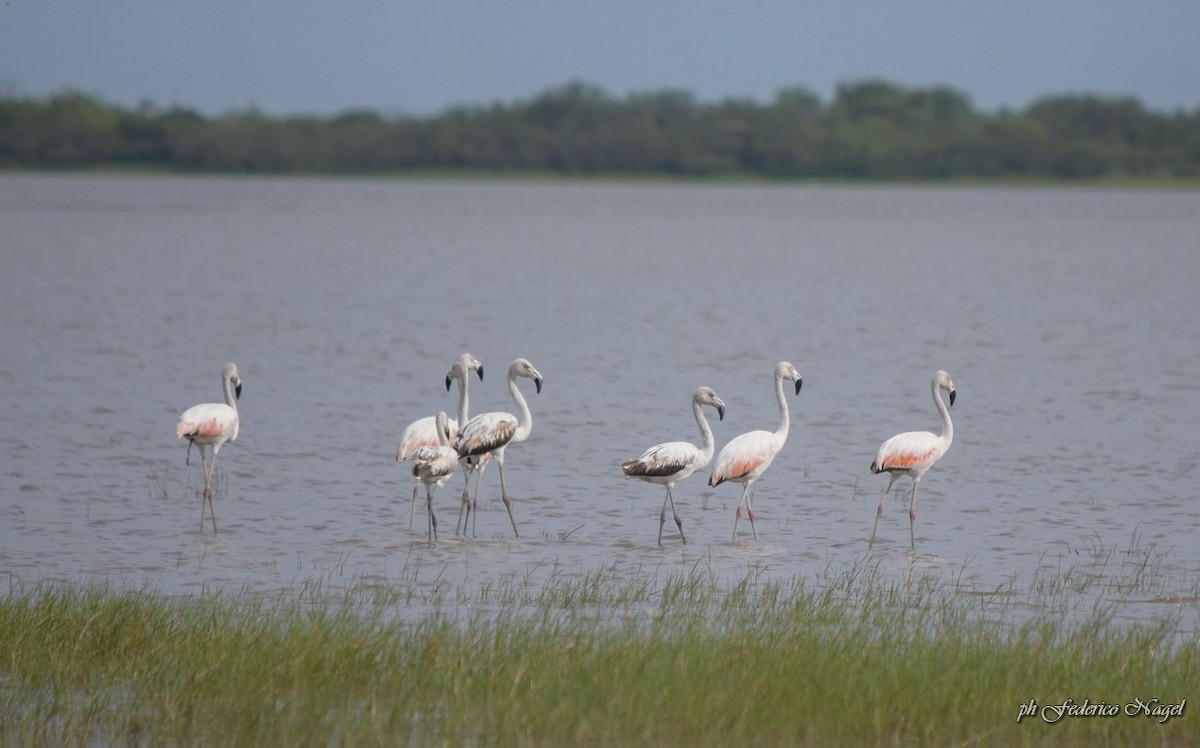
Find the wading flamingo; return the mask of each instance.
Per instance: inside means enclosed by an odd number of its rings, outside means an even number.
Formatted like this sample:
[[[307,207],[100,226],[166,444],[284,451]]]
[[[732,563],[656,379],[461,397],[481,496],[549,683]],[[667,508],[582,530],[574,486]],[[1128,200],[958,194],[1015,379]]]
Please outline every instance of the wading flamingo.
[[[890,478],[879,503],[869,545],[873,546],[877,525],[890,489],[896,480],[903,475],[909,476],[913,482],[910,499],[910,547],[915,549],[915,508],[917,488],[922,477],[950,448],[953,438],[953,427],[948,408],[940,396],[939,389],[948,392],[949,404],[953,406],[956,396],[955,386],[949,374],[943,370],[937,370],[931,382],[932,396],[942,424],[941,435],[926,431],[915,431],[898,434],[886,440],[879,449],[870,467],[871,473],[889,472]]]
[[[450,390],[454,381],[459,383],[458,419],[448,419],[449,438],[451,441],[457,436],[459,424],[466,423],[469,405],[468,385],[469,381],[468,373],[474,371],[483,380],[483,366],[472,354],[464,352],[452,366],[445,379],[446,390]],[[414,458],[417,451],[425,447],[434,447],[440,445],[435,416],[428,416],[417,420],[406,426],[401,435],[397,450],[396,462],[401,463]],[[414,486],[410,511],[409,528],[411,531],[416,502],[421,484],[419,480]]]
[[[490,412],[473,417],[461,428],[453,445],[464,467],[465,483],[460,517],[462,532],[466,533],[466,519],[462,512],[477,514],[479,483],[472,498],[469,492],[470,477],[487,454],[493,455],[500,477],[501,497],[509,516],[515,535],[520,537],[511,508],[512,502],[507,493],[504,472],[504,456],[506,447],[524,441],[532,430],[532,417],[528,406],[517,385],[517,378],[522,377],[534,380],[536,391],[540,394],[543,378],[532,363],[523,358],[518,358],[509,365],[507,378],[508,388],[518,411],[517,417],[505,412]],[[472,538],[476,536],[476,519],[472,517]],[[460,530],[456,521],[456,536]]]
[[[716,408],[719,418],[723,420],[725,405],[711,388],[703,386],[696,390],[692,399],[693,414],[701,433],[702,443],[700,447],[685,441],[677,441],[660,444],[649,448],[638,458],[623,462],[622,467],[624,475],[647,482],[666,486],[666,493],[660,514],[658,544],[662,546],[662,534],[669,502],[682,542],[686,544],[681,519],[674,502],[672,492],[673,486],[709,464],[714,453],[714,437],[701,406],[707,405]]]
[[[188,455],[193,444],[197,446],[201,456],[204,481],[200,527],[202,533],[205,501],[209,507],[214,534],[217,533],[213,503],[212,479],[219,450],[226,441],[236,441],[239,430],[239,416],[237,408],[237,400],[241,392],[241,379],[238,367],[233,363],[226,363],[223,369],[223,381],[224,403],[204,403],[193,406],[184,411],[177,426],[177,437],[189,440]],[[211,460],[205,461],[205,447],[211,448]]]
[[[744,504],[756,539],[755,515],[752,506],[751,487],[770,465],[786,441],[790,425],[789,412],[783,386],[784,379],[794,382],[795,394],[799,394],[802,384],[802,376],[791,363],[784,361],[776,365],[774,371],[774,383],[780,419],[776,432],[761,430],[749,432],[736,437],[725,445],[716,459],[715,465],[709,480],[709,485],[714,487],[726,481],[741,483],[743,488],[736,513],[733,534],[734,541]]]
[[[440,411],[435,418],[437,433],[440,441],[439,445],[422,447],[415,453],[412,474],[426,487],[429,541],[433,542],[437,540],[437,524],[432,501],[432,489],[443,485],[453,473],[458,463],[458,453],[449,446],[448,431],[449,419],[445,411]]]

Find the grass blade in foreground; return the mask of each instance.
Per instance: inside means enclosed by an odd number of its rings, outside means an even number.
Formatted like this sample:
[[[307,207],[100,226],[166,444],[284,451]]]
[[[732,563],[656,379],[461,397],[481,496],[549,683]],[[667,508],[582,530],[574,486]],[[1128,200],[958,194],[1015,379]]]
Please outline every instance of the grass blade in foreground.
[[[589,575],[556,577],[538,592],[491,591],[486,613],[455,621],[451,612],[405,623],[397,614],[394,590],[318,603],[294,595],[169,597],[141,591],[48,584],[13,589],[0,602],[0,727],[9,744],[145,743],[150,744],[246,744],[411,743],[691,745],[790,744],[1199,744],[1200,715],[1126,716],[1125,707],[1136,700],[1175,704],[1194,696],[1200,644],[1195,633],[1180,637],[1172,621],[1150,626],[1114,623],[1103,611],[1073,621],[1045,616],[1019,623],[990,621],[974,598],[958,594],[934,579],[887,582],[872,568],[856,568],[817,583],[742,580],[723,590],[699,573],[654,583],[605,570]],[[1067,702],[1118,705],[1122,713],[1112,717],[1065,716],[1050,725],[1038,713],[1017,723],[1018,709],[1035,698],[1040,708]]]

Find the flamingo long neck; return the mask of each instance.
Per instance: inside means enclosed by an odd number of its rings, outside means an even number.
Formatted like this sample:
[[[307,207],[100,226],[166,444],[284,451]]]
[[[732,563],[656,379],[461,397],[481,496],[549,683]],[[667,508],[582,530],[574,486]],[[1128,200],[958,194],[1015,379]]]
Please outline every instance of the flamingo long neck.
[[[513,400],[517,407],[518,425],[511,441],[516,442],[522,441],[530,434],[532,427],[532,416],[526,401],[518,387],[515,372],[508,377],[508,387]]]
[[[940,436],[947,450],[953,440],[954,430],[948,407],[940,395],[938,383],[935,380],[932,385],[932,396],[940,417],[942,425],[942,432]]]
[[[225,403],[236,411],[237,411],[237,399],[234,390],[233,380],[231,376],[226,375],[223,379],[223,386]]]
[[[459,396],[457,413],[459,428],[462,428],[468,422],[469,404],[469,397],[468,393],[469,381],[469,372],[464,372],[460,374],[456,374],[459,386]]]
[[[780,419],[780,423],[778,428],[775,433],[778,438],[782,439],[786,439],[788,435],[790,426],[789,410],[784,390],[784,378],[781,372],[776,374],[775,381],[775,387]]]
[[[702,439],[701,451],[705,456],[705,461],[711,460],[715,447],[715,443],[713,433],[703,411],[701,402],[693,400],[693,410],[694,416],[701,433]]]

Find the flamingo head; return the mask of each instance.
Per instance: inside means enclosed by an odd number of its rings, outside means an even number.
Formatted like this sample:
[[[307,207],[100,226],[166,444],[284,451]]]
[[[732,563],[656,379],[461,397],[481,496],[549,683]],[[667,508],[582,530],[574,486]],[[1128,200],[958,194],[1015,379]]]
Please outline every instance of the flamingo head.
[[[538,371],[531,362],[523,358],[518,358],[511,363],[509,369],[509,378],[523,377],[534,380],[536,392],[540,394],[542,383],[542,377]]]
[[[459,359],[452,367],[450,371],[446,376],[445,383],[448,392],[451,388],[454,380],[466,377],[468,371],[475,371],[482,382],[483,380],[483,365],[472,354],[464,352]]]
[[[719,420],[723,420],[725,409],[725,404],[710,387],[704,386],[698,388],[693,398],[696,403],[703,405],[708,405],[713,407],[718,411]]]
[[[934,384],[936,388],[943,390],[947,392],[950,406],[954,405],[956,397],[956,388],[954,383],[949,374],[944,370],[938,370],[934,376]]]
[[[223,371],[223,377],[233,385],[235,398],[240,398],[242,387],[242,383],[239,370],[236,364],[232,363],[225,364]]]
[[[795,394],[799,395],[802,385],[802,377],[793,364],[785,361],[781,361],[776,365],[775,372],[776,379],[793,381]]]

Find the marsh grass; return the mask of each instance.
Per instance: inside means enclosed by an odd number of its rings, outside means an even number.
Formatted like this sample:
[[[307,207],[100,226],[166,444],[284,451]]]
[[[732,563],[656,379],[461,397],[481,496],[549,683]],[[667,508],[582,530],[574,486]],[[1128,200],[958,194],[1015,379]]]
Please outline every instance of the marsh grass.
[[[5,744],[320,744],[591,745],[936,744],[1193,745],[1200,741],[1200,722],[1189,712],[1162,723],[1145,716],[1016,720],[1019,706],[1034,698],[1041,704],[1190,700],[1200,664],[1200,636],[1181,632],[1177,615],[1123,625],[1102,605],[1082,615],[1063,615],[1061,602],[1082,587],[1132,597],[1159,594],[1167,574],[1159,556],[1131,545],[1132,554],[1086,547],[1079,563],[1062,569],[1043,562],[1031,579],[978,595],[964,582],[919,574],[891,576],[872,558],[807,579],[776,580],[757,570],[725,582],[703,563],[666,579],[614,564],[581,573],[552,568],[547,582],[514,575],[467,593],[442,583],[362,581],[337,590],[317,582],[270,594],[225,591],[178,597],[140,590],[58,583],[14,584],[0,603],[0,728]]]

